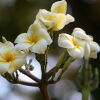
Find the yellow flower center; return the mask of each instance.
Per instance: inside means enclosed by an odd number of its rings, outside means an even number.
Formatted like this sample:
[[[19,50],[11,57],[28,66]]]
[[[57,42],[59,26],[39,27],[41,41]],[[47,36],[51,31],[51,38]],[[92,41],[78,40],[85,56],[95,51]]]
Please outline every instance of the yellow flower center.
[[[40,39],[36,36],[29,36],[31,37],[27,37],[27,39],[29,42],[27,43],[33,44],[31,43],[35,43]]]
[[[81,47],[79,43],[73,39],[71,41],[76,48],[80,48]]]
[[[3,54],[2,58],[7,62],[13,61],[15,58],[15,54],[11,52],[7,52]]]

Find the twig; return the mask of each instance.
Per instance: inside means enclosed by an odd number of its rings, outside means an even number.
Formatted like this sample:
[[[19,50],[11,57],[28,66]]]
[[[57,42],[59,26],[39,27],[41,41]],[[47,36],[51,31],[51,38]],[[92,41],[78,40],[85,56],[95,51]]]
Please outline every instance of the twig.
[[[22,69],[19,69],[20,72],[26,75],[33,80],[37,82],[38,82],[42,81],[28,71],[21,68]]]
[[[24,85],[29,86],[39,87],[39,85],[40,84],[36,83],[27,82],[19,80],[19,81],[12,84],[20,84]]]
[[[1,76],[3,77],[8,81],[13,84],[20,84],[24,85],[29,86],[39,87],[40,86],[39,83],[28,82],[17,79],[14,77],[13,77],[8,73],[7,73],[4,75]]]

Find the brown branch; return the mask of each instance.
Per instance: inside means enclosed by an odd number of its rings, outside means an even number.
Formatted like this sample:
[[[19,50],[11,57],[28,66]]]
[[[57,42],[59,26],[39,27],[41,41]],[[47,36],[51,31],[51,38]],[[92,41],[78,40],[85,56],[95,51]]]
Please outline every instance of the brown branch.
[[[39,87],[39,84],[38,83],[34,83],[23,81],[19,80],[19,81],[14,83],[12,82],[14,84],[19,84],[29,86]]]
[[[6,74],[1,76],[3,77],[8,81],[13,84],[20,84],[24,85],[29,86],[39,87],[40,86],[39,83],[36,83],[24,81],[17,79],[11,76],[12,75],[8,73],[4,73]]]
[[[51,100],[49,95],[48,92],[47,86],[41,86],[40,88],[41,94],[43,98],[43,100]]]
[[[27,86],[30,86],[39,87],[39,84],[37,83],[28,82],[20,80],[15,81],[6,79],[11,83],[14,84],[19,84]]]
[[[19,69],[20,72],[26,75],[33,80],[37,82],[38,82],[42,81],[28,71],[21,68],[22,69]]]

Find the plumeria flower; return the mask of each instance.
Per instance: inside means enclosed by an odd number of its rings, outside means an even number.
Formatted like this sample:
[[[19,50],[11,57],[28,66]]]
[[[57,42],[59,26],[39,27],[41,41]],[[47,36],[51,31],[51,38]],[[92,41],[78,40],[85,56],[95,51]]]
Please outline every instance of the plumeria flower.
[[[26,54],[23,52],[16,50],[16,49],[12,43],[8,41],[4,42],[6,43],[0,43],[0,74],[2,74],[6,72],[12,73],[13,72],[20,68],[21,66],[25,64],[26,60]]]
[[[39,10],[39,12],[36,17],[36,19],[41,21],[48,29],[51,29],[55,31],[61,30],[65,25],[69,24],[69,23],[74,21],[74,17],[72,17],[72,16],[68,14],[66,15],[67,6],[67,2],[64,0],[62,1],[58,1],[54,3],[53,4],[51,7],[51,11],[48,11],[44,9]]]
[[[85,44],[88,43],[90,47],[90,57],[93,58],[97,58],[97,54],[100,50],[100,48],[99,44],[93,41],[93,37],[89,35],[87,35],[85,31],[83,29],[79,28],[75,28],[73,31],[72,35],[76,38],[78,39],[81,44]]]
[[[28,49],[32,52],[42,54],[44,54],[46,49],[47,49],[47,45],[50,45],[52,42],[52,40],[50,36],[49,35],[49,34],[45,28],[42,28],[40,24],[35,22],[35,23],[32,24],[29,28],[27,33],[23,33],[18,36],[15,41],[15,43],[17,43],[15,47],[19,49],[20,50],[24,50]]]
[[[79,41],[78,43],[77,39],[70,35],[65,33],[63,33],[59,35],[58,41],[58,45],[61,47],[66,48],[70,56],[72,56],[74,58],[82,58],[84,55],[84,49],[83,45],[79,44]]]

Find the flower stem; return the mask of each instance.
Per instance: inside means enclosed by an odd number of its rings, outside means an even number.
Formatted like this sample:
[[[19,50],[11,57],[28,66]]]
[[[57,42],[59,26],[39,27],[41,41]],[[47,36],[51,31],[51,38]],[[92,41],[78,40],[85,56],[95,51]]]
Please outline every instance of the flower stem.
[[[89,100],[89,97],[90,93],[89,89],[83,89],[82,92],[82,100]]]
[[[83,82],[82,95],[82,100],[89,100],[90,91],[90,87],[89,80],[90,82],[89,77],[89,57],[84,57],[84,61],[83,74]],[[87,56],[87,55],[86,54],[86,56]]]
[[[41,95],[42,93],[43,100],[50,100],[49,93],[48,95],[48,90],[46,85],[44,85],[40,87]]]

